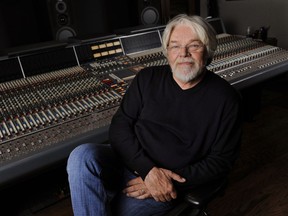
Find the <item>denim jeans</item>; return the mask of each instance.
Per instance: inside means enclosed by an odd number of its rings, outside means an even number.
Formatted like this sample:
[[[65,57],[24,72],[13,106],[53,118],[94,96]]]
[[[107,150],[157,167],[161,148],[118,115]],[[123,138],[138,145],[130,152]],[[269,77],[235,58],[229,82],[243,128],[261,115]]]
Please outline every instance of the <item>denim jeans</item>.
[[[69,157],[67,167],[68,177],[71,194],[71,198],[73,210],[75,216],[157,216],[163,215],[175,205],[174,201],[168,202],[158,202],[151,198],[141,200],[126,196],[122,192],[128,180],[136,177],[133,173],[126,169],[122,162],[118,159],[111,148],[111,146],[107,144],[95,144],[89,143],[87,144],[83,144],[75,148],[71,153]]]

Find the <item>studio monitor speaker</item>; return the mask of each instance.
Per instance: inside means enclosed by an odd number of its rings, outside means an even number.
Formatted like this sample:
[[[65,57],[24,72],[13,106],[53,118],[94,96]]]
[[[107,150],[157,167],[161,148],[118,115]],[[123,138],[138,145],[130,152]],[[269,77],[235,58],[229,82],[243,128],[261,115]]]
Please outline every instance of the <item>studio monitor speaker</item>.
[[[66,40],[71,37],[76,36],[76,32],[74,29],[73,25],[72,6],[70,0],[49,0],[47,1],[48,5],[48,10],[50,18],[50,22],[53,35],[55,40],[57,40],[61,41]]]
[[[162,24],[163,22],[162,15],[161,0],[138,0],[138,6],[139,18],[140,24],[145,25],[153,25]]]

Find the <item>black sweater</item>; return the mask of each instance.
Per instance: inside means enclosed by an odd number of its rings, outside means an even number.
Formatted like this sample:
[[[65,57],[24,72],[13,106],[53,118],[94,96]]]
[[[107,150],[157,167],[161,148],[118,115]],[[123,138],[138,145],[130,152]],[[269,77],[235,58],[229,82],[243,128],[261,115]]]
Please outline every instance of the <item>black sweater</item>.
[[[207,71],[202,81],[192,88],[187,90],[182,90],[174,80],[169,66],[148,67],[139,72],[128,89],[117,112],[112,120],[109,134],[112,147],[121,156],[128,168],[139,173],[143,180],[153,166],[169,169],[186,178],[186,182],[177,185],[181,188],[191,187],[224,177],[229,173],[238,154],[241,133],[240,110],[240,97],[234,88],[227,82],[214,73]]]

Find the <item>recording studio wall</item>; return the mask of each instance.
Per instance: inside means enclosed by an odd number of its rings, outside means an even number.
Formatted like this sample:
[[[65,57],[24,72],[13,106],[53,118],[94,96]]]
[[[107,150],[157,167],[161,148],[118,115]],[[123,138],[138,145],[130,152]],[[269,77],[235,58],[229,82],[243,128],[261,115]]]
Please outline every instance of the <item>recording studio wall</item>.
[[[1,27],[0,34],[0,54],[4,50],[9,49],[12,47],[22,46],[34,43],[40,43],[38,42],[53,40],[53,37],[51,31],[48,10],[47,12],[46,0],[6,0],[0,0],[0,23]]]
[[[269,25],[268,37],[273,37],[277,38],[278,42],[278,46],[283,48],[288,49],[288,27],[287,29],[288,21],[288,15],[287,11],[288,5],[288,0],[279,0],[275,1],[267,0],[255,0],[251,1],[247,0],[246,1],[218,0],[219,15],[223,20],[227,30],[227,33],[233,34],[246,35],[248,26],[250,26],[252,32],[253,32],[263,26],[268,27]],[[201,14],[204,18],[208,15],[207,10],[207,0],[201,0]]]

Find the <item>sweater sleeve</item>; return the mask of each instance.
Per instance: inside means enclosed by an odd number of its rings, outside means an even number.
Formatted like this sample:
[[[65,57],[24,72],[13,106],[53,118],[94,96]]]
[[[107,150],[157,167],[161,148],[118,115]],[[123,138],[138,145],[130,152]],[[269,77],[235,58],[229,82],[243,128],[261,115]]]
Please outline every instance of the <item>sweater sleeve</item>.
[[[204,184],[213,181],[227,177],[233,166],[239,154],[242,129],[241,101],[241,100],[239,96],[238,100],[234,100],[232,104],[231,102],[220,108],[219,108],[218,112],[221,113],[218,118],[218,126],[217,130],[218,132],[216,136],[208,154],[202,157],[202,159],[195,163],[174,171],[180,175],[186,178],[186,182],[184,184],[180,184],[176,183],[179,187],[184,189],[187,188],[194,187],[200,184]]]
[[[130,170],[137,173],[144,179],[148,173],[155,165],[154,163],[145,152],[141,146],[136,136],[135,132],[134,127],[139,115],[140,115],[143,104],[143,100],[142,96],[144,87],[143,86],[143,76],[141,76],[141,72],[139,72],[132,82],[125,94],[123,98],[119,108],[116,113],[112,119],[110,126],[109,132],[109,136],[112,147],[116,152],[122,158],[124,162]]]

